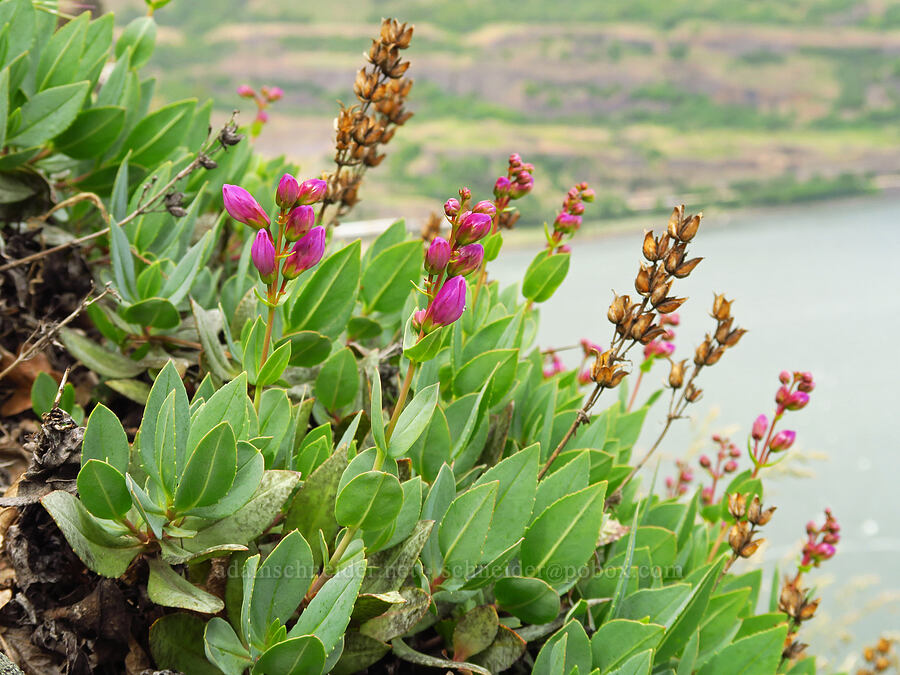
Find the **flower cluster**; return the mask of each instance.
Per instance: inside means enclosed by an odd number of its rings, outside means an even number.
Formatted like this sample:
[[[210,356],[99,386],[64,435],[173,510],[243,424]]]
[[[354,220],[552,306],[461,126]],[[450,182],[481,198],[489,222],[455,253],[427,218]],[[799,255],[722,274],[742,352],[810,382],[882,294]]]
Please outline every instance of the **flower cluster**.
[[[343,217],[358,201],[358,191],[365,169],[379,165],[386,156],[378,151],[393,138],[396,128],[404,124],[413,114],[404,107],[413,84],[413,80],[403,77],[411,62],[401,60],[400,51],[409,48],[414,28],[393,19],[384,19],[378,39],[374,39],[366,58],[371,65],[358,71],[353,89],[359,103],[349,106],[342,105],[335,122],[335,170],[328,175],[328,191],[322,206],[323,210],[334,203],[338,206],[335,218]]]
[[[794,372],[782,371],[779,375],[780,385],[775,395],[776,409],[770,425],[767,415],[761,414],[756,418],[752,427],[748,449],[755,468],[753,473],[754,477],[761,468],[771,466],[770,459],[772,454],[788,450],[795,443],[796,433],[792,430],[782,430],[776,433],[775,428],[786,412],[799,410],[805,407],[815,386],[812,374],[808,372]]]
[[[694,477],[693,471],[685,461],[677,459],[676,464],[678,472],[675,478],[670,476],[665,479],[665,483],[669,497],[674,498],[684,494],[688,491],[690,483],[693,481]]]
[[[808,539],[803,548],[800,566],[802,570],[807,571],[818,566],[824,561],[834,556],[836,552],[835,546],[840,541],[840,526],[834,517],[830,509],[825,509],[826,522],[819,528],[814,522],[809,522],[806,527],[806,531]]]
[[[561,209],[554,220],[552,233],[548,231],[547,236],[547,248],[551,254],[569,252],[571,248],[566,243],[581,226],[585,202],[592,202],[594,198],[594,191],[588,187],[587,183],[581,182],[572,187],[568,192],[562,204]]]
[[[493,231],[501,227],[511,229],[519,218],[519,211],[509,207],[510,201],[519,199],[527,194],[532,190],[534,183],[534,165],[524,162],[518,153],[512,153],[509,158],[507,175],[499,177],[496,181],[494,186],[495,204],[497,212],[496,222]]]
[[[266,109],[273,103],[279,100],[283,97],[283,91],[280,87],[274,86],[262,86],[257,93],[249,84],[244,84],[237,87],[237,92],[240,97],[253,100],[257,107],[257,112],[251,128],[251,136],[258,136],[263,126],[269,119]]]
[[[309,179],[300,184],[291,174],[285,174],[281,179],[276,191],[275,200],[280,209],[277,221],[277,231],[274,239],[269,229],[271,222],[265,211],[247,190],[239,186],[227,184],[223,186],[223,198],[225,207],[231,217],[258,231],[251,247],[251,259],[268,291],[266,301],[271,304],[276,304],[284,292],[286,283],[317,264],[323,256],[325,247],[325,228],[315,225],[316,216],[312,205],[322,200],[326,189],[325,181],[318,179]],[[279,264],[282,283],[278,286]]]
[[[708,505],[715,502],[715,493],[718,481],[726,475],[733,473],[737,470],[738,464],[736,460],[741,454],[737,446],[728,439],[717,434],[711,438],[718,446],[715,465],[709,457],[704,454],[699,459],[699,465],[712,479],[711,485],[704,488],[701,492],[701,500]]]
[[[470,208],[471,190],[462,187],[459,192],[459,198],[450,198],[444,205],[444,213],[451,227],[449,240],[436,235],[432,240],[425,254],[426,292],[431,299],[427,308],[416,312],[413,318],[413,326],[425,334],[438,327],[452,323],[458,319],[465,307],[466,291],[465,276],[479,269],[484,259],[484,247],[478,242],[490,233],[496,208],[492,201],[482,200]]]

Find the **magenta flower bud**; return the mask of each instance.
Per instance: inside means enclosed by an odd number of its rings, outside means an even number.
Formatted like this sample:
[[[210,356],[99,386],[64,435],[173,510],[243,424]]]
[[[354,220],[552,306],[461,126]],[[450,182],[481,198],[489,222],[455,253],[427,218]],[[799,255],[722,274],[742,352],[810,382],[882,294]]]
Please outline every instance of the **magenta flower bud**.
[[[461,187],[458,192],[461,201],[465,201],[471,199],[471,189],[467,187]]]
[[[571,247],[567,244],[562,244],[556,248],[556,252],[559,253],[571,253]]]
[[[447,269],[447,277],[464,276],[476,270],[481,266],[484,256],[484,249],[482,245],[478,243],[464,245],[452,253]]]
[[[433,239],[425,255],[425,270],[430,274],[436,275],[443,272],[451,258],[451,249],[449,243],[443,238],[438,236]]]
[[[289,208],[293,206],[297,200],[300,188],[296,179],[291,175],[286,173],[281,178],[277,188],[275,201],[278,206],[284,208]]]
[[[267,284],[273,281],[276,268],[275,253],[275,247],[268,229],[262,228],[258,232],[251,247],[251,258],[254,265],[258,270],[261,280]]]
[[[222,189],[224,205],[227,211],[232,218],[249,226],[258,229],[267,227],[270,222],[269,218],[262,208],[249,192],[240,186],[225,184]]]
[[[783,430],[774,436],[770,443],[770,450],[774,452],[779,452],[789,449],[793,444],[797,434],[791,430]]]
[[[569,207],[569,212],[573,215],[583,215],[585,208],[583,202],[577,202]]]
[[[320,179],[309,179],[300,184],[298,202],[303,205],[309,205],[321,201],[324,197],[327,191],[327,181]]]
[[[481,200],[473,207],[472,211],[476,213],[481,213],[493,216],[496,214],[496,207],[492,201],[486,200]]]
[[[665,480],[665,485],[670,489],[674,487],[674,481],[671,477],[667,477]]]
[[[534,180],[530,173],[522,170],[516,177],[516,181],[511,184],[510,195],[512,199],[518,199],[530,192],[534,184]]]
[[[800,391],[796,391],[788,397],[785,403],[785,407],[789,410],[799,410],[806,406],[809,401],[809,396],[807,393]]]
[[[762,440],[768,428],[768,420],[765,414],[760,414],[753,423],[751,434],[752,438],[757,441]]]
[[[466,212],[460,219],[460,224],[456,236],[457,243],[462,244],[467,244],[478,241],[486,236],[490,231],[492,224],[492,217],[483,213]]]
[[[451,324],[460,318],[465,308],[467,286],[465,280],[462,276],[457,276],[447,280],[436,294],[422,323],[425,331],[429,332],[434,328]]]
[[[261,109],[257,111],[256,120],[257,121],[264,124],[269,121],[269,116],[267,112]]]
[[[776,403],[780,406],[784,406],[787,402],[790,396],[790,390],[786,386],[782,386],[777,390],[775,398]]]
[[[266,97],[270,102],[274,102],[280,100],[283,96],[283,90],[279,87],[275,86],[269,88],[265,93]]]
[[[581,191],[581,196],[582,200],[589,203],[594,201],[595,197],[595,193],[593,189],[587,188]]]
[[[787,371],[781,371],[779,375],[779,381],[783,384],[788,385],[791,381],[791,373]]]
[[[709,457],[705,455],[702,455],[699,460],[699,463],[702,468],[706,468],[706,469],[710,468],[711,464],[711,461]]]
[[[813,391],[815,387],[815,384],[813,380],[812,374],[808,372],[801,373],[801,380],[798,385],[798,389],[802,392],[809,393]]]
[[[294,207],[289,213],[285,225],[285,236],[288,241],[297,241],[304,237],[311,229],[315,223],[316,217],[315,212],[313,207],[309,205],[300,205]]]
[[[522,161],[521,155],[518,153],[511,153],[508,161],[511,166],[517,166],[521,165]]]
[[[424,322],[426,318],[426,309],[421,309],[414,312],[412,320],[412,327],[418,331],[422,329]]]
[[[241,84],[237,89],[237,94],[244,98],[251,98],[255,96],[253,88],[246,84]]]
[[[738,466],[737,462],[733,460],[729,460],[724,467],[724,471],[727,473],[731,473],[736,470]]]
[[[555,223],[556,229],[567,234],[571,234],[581,227],[582,217],[562,212],[557,216]]]
[[[496,181],[493,189],[495,197],[499,199],[508,195],[511,189],[511,180],[505,176],[501,176]]]
[[[455,198],[449,198],[444,204],[444,211],[446,216],[451,219],[455,217],[458,213],[460,209],[460,202]]]
[[[292,247],[290,255],[286,258],[282,268],[282,273],[286,279],[294,279],[304,271],[316,266],[323,257],[325,246],[325,227],[319,226],[313,228]]]

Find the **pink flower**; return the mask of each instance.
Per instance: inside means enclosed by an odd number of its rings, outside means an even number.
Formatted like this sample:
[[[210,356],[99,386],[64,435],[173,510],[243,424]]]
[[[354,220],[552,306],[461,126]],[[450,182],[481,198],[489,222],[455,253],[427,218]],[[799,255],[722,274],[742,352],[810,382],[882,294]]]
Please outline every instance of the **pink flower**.
[[[789,430],[783,430],[775,435],[772,439],[769,445],[771,452],[779,452],[789,449],[794,443],[796,436],[796,432]]]
[[[753,423],[751,434],[752,438],[757,441],[762,440],[768,428],[768,420],[765,414],[760,414]]]
[[[492,223],[492,218],[489,214],[470,212],[461,217],[458,231],[456,237],[457,242],[462,245],[475,242],[483,238],[489,233]]]
[[[267,284],[273,281],[276,267],[275,256],[275,248],[270,234],[268,230],[264,228],[258,231],[251,248],[251,259],[259,274],[262,281]]]
[[[445,202],[443,207],[446,216],[451,219],[455,217],[458,213],[460,209],[460,202],[455,198],[450,198]]]
[[[492,201],[486,200],[480,201],[472,208],[473,212],[486,214],[493,217],[496,213],[496,207]]]
[[[309,205],[300,205],[294,207],[289,213],[285,225],[285,236],[288,241],[297,241],[304,237],[311,229],[315,223],[316,217],[313,207]]]
[[[255,96],[255,92],[252,87],[246,84],[241,84],[237,89],[237,94],[244,98],[252,98]]]
[[[508,195],[511,189],[511,180],[503,175],[496,180],[494,187],[494,196],[499,199]]]
[[[422,323],[424,330],[429,333],[433,328],[452,324],[460,318],[465,308],[467,286],[465,280],[462,276],[457,276],[447,280],[436,294]]]
[[[266,97],[270,102],[274,102],[280,100],[283,96],[283,91],[280,87],[274,86],[269,88],[265,93]]]
[[[286,173],[280,179],[276,193],[276,200],[277,205],[283,208],[289,208],[293,206],[298,199],[300,187],[296,179],[291,175]]]
[[[225,207],[231,217],[251,227],[258,229],[267,227],[270,222],[269,218],[262,208],[249,192],[240,186],[225,184],[223,188],[223,199]]]
[[[291,253],[285,260],[282,270],[285,279],[294,279],[304,271],[316,266],[323,257],[325,246],[325,227],[319,226],[310,230],[306,235],[296,242],[292,248]]]
[[[299,192],[297,201],[303,205],[309,205],[321,201],[324,197],[327,191],[327,182],[320,179],[309,179],[300,184]]]
[[[454,277],[460,275],[464,276],[478,269],[482,263],[484,256],[484,249],[482,245],[478,243],[473,243],[461,247],[451,254],[450,261],[447,267],[447,273],[448,277]]]
[[[437,236],[431,242],[425,256],[425,270],[430,274],[437,275],[444,271],[451,257],[451,249],[449,243],[444,238]]]

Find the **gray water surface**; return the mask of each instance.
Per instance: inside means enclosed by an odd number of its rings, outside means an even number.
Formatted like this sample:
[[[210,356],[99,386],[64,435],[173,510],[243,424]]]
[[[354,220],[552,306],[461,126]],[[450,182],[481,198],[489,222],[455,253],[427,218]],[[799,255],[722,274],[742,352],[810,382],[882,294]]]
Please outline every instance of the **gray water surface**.
[[[736,299],[732,309],[737,324],[750,329],[740,344],[701,377],[704,399],[693,407],[692,421],[682,421],[661,447],[658,485],[674,471],[674,459],[698,452],[714,453],[709,435],[725,431],[743,448],[752,422],[760,412],[771,417],[780,370],[811,370],[817,384],[806,409],[788,413],[781,428],[795,429],[798,438],[785,467],[812,474],[804,478],[781,470],[766,478],[766,502],[779,508],[764,534],[771,544],[763,553],[768,570],[777,559],[785,571],[795,568],[807,520],[822,521],[824,507],[831,507],[843,528],[837,556],[804,578],[824,595],[817,618],[804,626],[801,640],[812,643],[811,653],[831,656],[833,666],[848,667],[848,659],[883,632],[900,630],[900,510],[897,505],[898,455],[898,382],[900,378],[900,271],[892,257],[900,252],[900,200],[895,196],[791,207],[760,213],[707,215],[690,250],[705,259],[689,278],[676,283],[677,295],[691,298],[682,308],[675,357],[686,358],[713,323],[709,316],[714,291]],[[540,347],[570,346],[584,336],[606,346],[612,333],[606,315],[612,289],[634,295],[632,283],[640,261],[641,230],[598,236],[582,230],[573,241],[570,274],[555,296],[541,307]],[[490,265],[490,275],[505,284],[518,281],[541,244],[518,243],[512,232],[499,259]],[[664,412],[660,405],[649,416],[636,452],[648,446],[660,430]],[[661,383],[668,368],[659,363],[640,390],[646,394]],[[648,216],[642,226],[662,232],[667,218]],[[648,486],[654,466],[650,463],[643,484]],[[574,367],[578,353],[568,352],[568,362]],[[742,456],[741,469],[749,467],[749,458]]]

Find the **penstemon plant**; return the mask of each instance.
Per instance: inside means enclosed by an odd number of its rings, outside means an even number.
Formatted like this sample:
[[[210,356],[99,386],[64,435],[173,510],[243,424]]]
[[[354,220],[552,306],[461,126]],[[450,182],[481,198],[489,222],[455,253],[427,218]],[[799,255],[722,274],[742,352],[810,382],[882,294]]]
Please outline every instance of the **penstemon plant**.
[[[101,377],[84,431],[76,484],[42,494],[41,504],[87,569],[153,604],[153,625],[131,642],[148,649],[158,669],[197,675],[270,675],[447,670],[465,673],[533,672],[545,675],[683,675],[815,673],[797,635],[819,606],[803,578],[836,553],[840,528],[829,511],[823,526],[811,522],[797,571],[774,583],[768,606],[760,595],[764,572],[740,567],[742,559],[759,559],[774,506],[764,506],[763,476],[795,442],[795,432],[778,427],[787,413],[807,406],[815,382],[808,372],[781,373],[773,419],[760,415],[748,431],[749,470],[741,470],[736,443],[715,437],[715,460],[703,454],[698,465],[711,484],[693,487],[693,469],[683,460],[663,491],[640,481],[670,429],[703,396],[699,378],[744,338],[725,295],[714,296],[711,329],[688,359],[675,357],[679,280],[693,274],[702,260],[688,255],[702,218],[675,207],[662,232],[643,235],[633,295],[615,294],[607,310],[611,335],[579,341],[579,367],[567,369],[556,349],[537,345],[540,305],[551,300],[568,273],[576,234],[595,193],[580,181],[567,192],[520,284],[502,288],[488,273],[538,172],[514,152],[487,200],[464,188],[442,206],[446,223],[432,223],[424,240],[410,237],[399,220],[364,247],[359,239],[329,250],[330,232],[356,202],[363,173],[381,162],[380,150],[411,115],[404,107],[412,82],[400,54],[411,45],[412,27],[387,18],[354,85],[358,104],[341,109],[336,126],[335,168],[322,179],[297,180],[290,164],[254,157],[233,120],[211,135],[207,109],[187,101],[132,120],[145,94],[136,72],[150,53],[155,24],[147,17],[130,24],[116,43],[115,64],[105,84],[94,86],[112,45],[111,21],[78,18],[61,27],[43,47],[34,41],[34,69],[14,65],[31,47],[4,50],[0,86],[35,94],[13,98],[4,167],[43,153],[75,169],[95,191],[55,207],[82,216],[91,208],[111,216],[73,246],[107,236],[110,256],[90,260],[117,303],[92,303],[93,336],[66,329],[61,338],[73,356]],[[72,388],[58,390],[44,377],[34,385],[36,412],[60,405],[80,415]],[[0,20],[37,31],[31,2],[0,2]],[[78,140],[99,125],[116,131],[96,158]],[[242,91],[258,105],[255,133],[280,90]],[[76,95],[49,123],[35,113],[35,102],[59,100]],[[77,53],[85,82],[69,83],[55,67]],[[140,425],[112,411],[122,404],[110,392],[123,394],[141,407]],[[640,455],[642,428],[656,414],[659,430]],[[663,385],[648,392],[657,363],[669,365]]]

